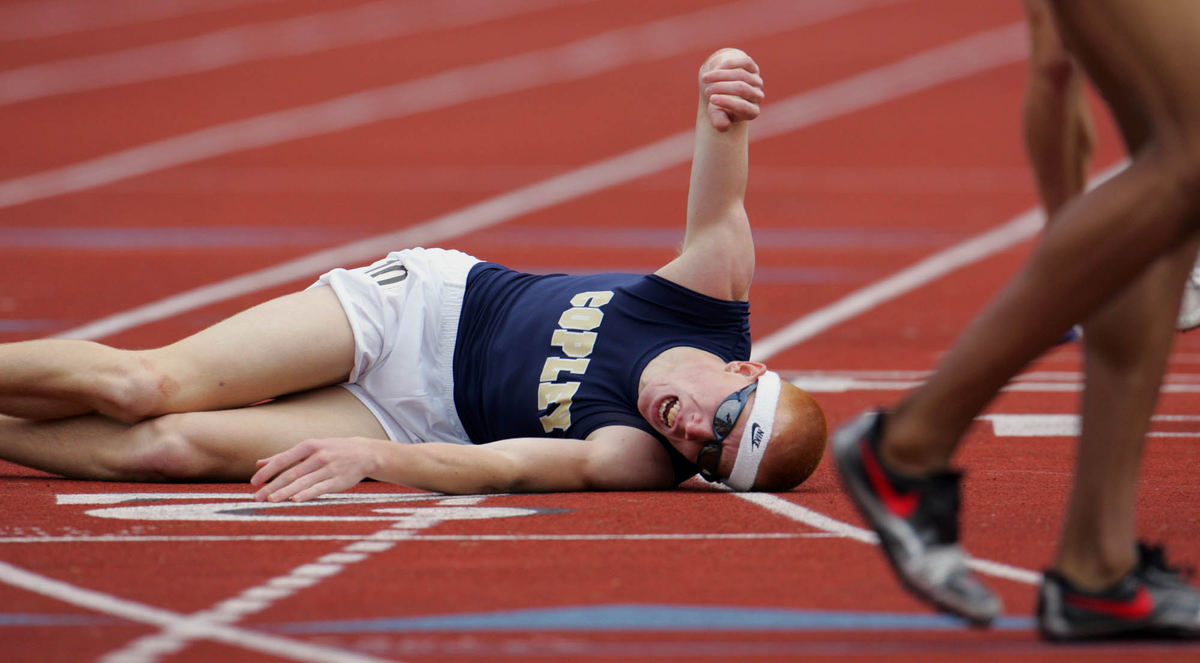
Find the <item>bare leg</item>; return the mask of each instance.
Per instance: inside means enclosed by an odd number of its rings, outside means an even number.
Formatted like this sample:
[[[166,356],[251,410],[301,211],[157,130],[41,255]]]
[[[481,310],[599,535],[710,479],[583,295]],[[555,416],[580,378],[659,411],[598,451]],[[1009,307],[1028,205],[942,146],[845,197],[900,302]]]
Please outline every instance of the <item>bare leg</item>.
[[[354,342],[350,326],[332,289],[323,287],[283,296],[237,314],[201,332],[163,348],[141,351],[120,350],[89,341],[52,339],[0,345],[0,413],[39,419],[98,412],[129,423],[163,413],[239,407],[281,395],[345,381],[353,366]]]
[[[1100,589],[1111,584],[1135,564],[1135,521],[1136,489],[1144,441],[1175,335],[1175,316],[1182,285],[1195,259],[1195,240],[1158,262],[1113,303],[1093,315],[1084,326],[1086,385],[1082,407],[1083,428],[1079,442],[1075,480],[1055,568],[1082,588]]]
[[[38,469],[79,479],[141,481],[197,480],[220,481],[247,481],[256,469],[255,461],[285,450],[306,439],[332,437],[365,437],[386,439],[386,434],[368,409],[347,390],[334,386],[294,395],[261,405],[231,410],[162,415],[133,425],[96,415],[39,422],[0,416],[0,458]]]
[[[1167,255],[1196,232],[1199,189],[1194,184],[1200,165],[1200,94],[1193,81],[1200,79],[1200,59],[1192,27],[1200,23],[1200,4],[1148,2],[1070,3],[1071,44],[1119,117],[1140,116],[1153,133],[1128,170],[1065,207],[1049,229],[1032,259],[966,331],[935,375],[897,408],[884,442],[884,457],[902,471],[926,471],[945,466],[968,426],[1008,379],[1049,346],[1077,320],[1084,319],[1128,284],[1158,257]]]
[[[1041,200],[1048,216],[1053,216],[1067,201],[1082,193],[1087,182],[1089,162],[1094,142],[1094,131],[1083,93],[1084,75],[1062,43],[1046,0],[1024,0],[1030,39],[1030,69],[1022,112],[1025,142]]]

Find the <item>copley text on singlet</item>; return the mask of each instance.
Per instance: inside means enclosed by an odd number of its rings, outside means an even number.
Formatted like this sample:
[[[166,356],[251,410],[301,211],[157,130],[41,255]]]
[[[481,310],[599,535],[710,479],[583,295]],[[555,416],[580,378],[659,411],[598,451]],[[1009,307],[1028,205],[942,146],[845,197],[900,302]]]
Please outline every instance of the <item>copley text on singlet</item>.
[[[613,291],[590,291],[577,294],[570,300],[571,307],[559,317],[559,328],[555,329],[551,338],[551,345],[561,351],[561,356],[550,356],[546,358],[540,377],[538,392],[538,410],[545,413],[539,418],[546,434],[557,430],[566,430],[571,424],[571,409],[572,400],[580,385],[579,380],[570,380],[572,376],[582,377],[586,373],[597,338],[596,330],[603,320],[603,312],[599,309],[612,300]]]

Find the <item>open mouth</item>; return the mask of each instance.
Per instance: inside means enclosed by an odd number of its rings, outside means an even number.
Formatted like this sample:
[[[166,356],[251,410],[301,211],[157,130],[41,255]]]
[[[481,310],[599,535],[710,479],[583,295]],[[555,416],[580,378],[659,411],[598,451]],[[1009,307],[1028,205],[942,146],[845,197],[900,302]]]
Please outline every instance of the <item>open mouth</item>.
[[[667,397],[660,405],[658,414],[661,422],[669,429],[673,428],[679,411],[679,400],[675,397]]]

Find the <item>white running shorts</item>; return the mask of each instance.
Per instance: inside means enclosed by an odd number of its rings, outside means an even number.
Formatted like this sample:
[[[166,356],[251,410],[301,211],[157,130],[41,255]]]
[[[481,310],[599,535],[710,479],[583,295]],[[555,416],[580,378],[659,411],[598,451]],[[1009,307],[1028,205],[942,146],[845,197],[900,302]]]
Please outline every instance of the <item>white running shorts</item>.
[[[456,410],[454,400],[453,355],[467,276],[479,259],[453,250],[415,248],[394,252],[372,265],[353,269],[335,269],[321,276],[313,286],[331,285],[352,327],[355,344],[355,363],[348,382],[341,385],[360,399],[373,413],[392,440],[409,443],[436,441],[470,444]]]

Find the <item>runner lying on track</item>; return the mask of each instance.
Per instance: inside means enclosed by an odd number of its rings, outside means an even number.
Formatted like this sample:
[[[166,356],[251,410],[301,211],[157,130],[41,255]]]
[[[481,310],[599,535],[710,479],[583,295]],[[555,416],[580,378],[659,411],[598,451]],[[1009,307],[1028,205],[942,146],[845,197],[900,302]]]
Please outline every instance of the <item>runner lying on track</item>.
[[[1133,160],[1127,170],[1059,209],[1032,258],[966,330],[931,378],[890,412],[869,412],[837,433],[833,444],[838,467],[853,499],[880,537],[887,555],[906,586],[934,605],[984,624],[999,613],[1000,603],[969,570],[958,536],[959,475],[947,467],[970,424],[1009,379],[1062,336],[1077,321],[1084,320],[1085,387],[1076,474],[1056,558],[1040,585],[1037,615],[1040,634],[1054,640],[1148,637],[1200,638],[1200,594],[1166,563],[1161,549],[1137,542],[1135,524],[1137,481],[1144,442],[1169,357],[1183,293],[1200,243],[1200,114],[1200,3],[1134,0],[1055,0],[1028,3],[1036,48],[1054,26],[1107,101]]]
[[[757,116],[763,95],[757,64],[741,50],[725,49],[710,55],[699,72],[700,95],[686,226],[681,253],[652,275],[537,276],[518,273],[454,251],[414,249],[397,252],[368,267],[328,272],[310,289],[266,302],[166,347],[142,351],[121,350],[86,341],[49,339],[0,345],[0,435],[0,458],[73,478],[150,481],[252,481],[261,500],[304,500],[350,488],[366,477],[444,493],[667,489],[697,473],[740,490],[788,490],[811,474],[823,452],[826,436],[823,412],[810,396],[749,359],[748,294],[756,260],[744,202],[749,122]]]

